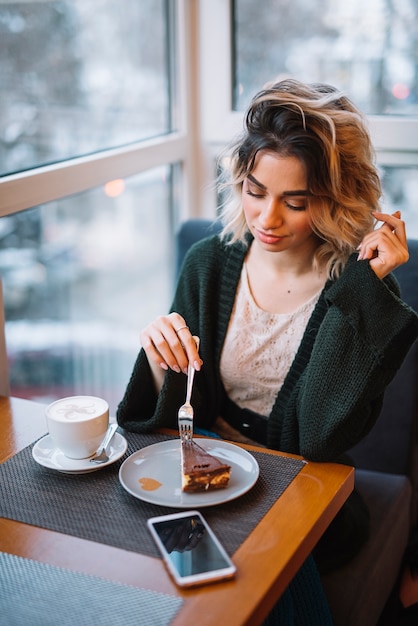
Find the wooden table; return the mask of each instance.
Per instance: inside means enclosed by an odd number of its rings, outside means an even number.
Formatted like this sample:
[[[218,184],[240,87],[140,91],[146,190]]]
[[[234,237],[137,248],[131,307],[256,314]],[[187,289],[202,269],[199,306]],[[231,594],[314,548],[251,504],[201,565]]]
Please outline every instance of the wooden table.
[[[238,572],[234,580],[182,591],[172,583],[161,560],[7,519],[0,518],[0,550],[5,552],[135,586],[167,593],[184,599],[183,606],[173,622],[173,626],[185,626],[197,623],[201,626],[219,624],[256,626],[261,624],[353,489],[354,485],[354,468],[337,464],[308,462],[305,466],[233,556]],[[45,405],[25,400],[0,396],[0,463],[6,460],[46,433]],[[247,449],[262,450],[249,446],[242,446]],[[262,449],[272,454],[280,453]]]

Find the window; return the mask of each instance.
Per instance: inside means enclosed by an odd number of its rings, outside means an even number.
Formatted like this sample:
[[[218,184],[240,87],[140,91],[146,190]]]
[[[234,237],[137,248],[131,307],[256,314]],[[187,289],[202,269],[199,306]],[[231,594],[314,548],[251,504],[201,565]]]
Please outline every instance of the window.
[[[114,412],[128,381],[139,346],[139,330],[169,306],[173,283],[172,256],[172,182],[171,168],[161,167],[121,181],[112,181],[105,186],[8,217],[1,219],[3,247],[0,251],[0,273],[3,279],[7,345],[10,365],[10,383],[14,395],[44,400],[76,394],[91,394],[106,398]]]
[[[166,133],[171,130],[169,61],[170,47],[166,0],[122,0],[116,3],[111,0],[61,0],[56,1],[18,2],[0,3],[0,126],[3,137],[0,143],[0,173],[4,174],[83,155]]]
[[[418,6],[415,0],[404,0],[395,2],[354,0],[347,2],[332,0],[317,2],[309,0],[265,0],[262,8],[251,0],[234,0],[234,109],[245,109],[252,95],[261,88],[266,81],[291,75],[307,82],[321,81],[330,83],[346,92],[366,114],[418,114],[418,61],[415,53],[418,43]]]
[[[191,30],[185,30],[192,18],[189,3],[182,0],[122,0],[119,4],[108,0],[35,1],[0,3],[0,118],[0,134],[0,208],[0,265],[6,314],[6,338],[12,395],[48,400],[76,393],[97,394],[107,399],[113,413],[128,381],[139,346],[139,329],[169,306],[173,288],[173,234],[177,222],[186,212],[194,191],[187,181],[197,159],[190,159],[189,129],[194,123],[186,95],[195,78],[185,71],[187,60],[193,56]]]
[[[384,192],[382,203],[384,210],[392,213],[397,210],[400,210],[403,218],[406,222],[407,232],[409,237],[418,238],[418,212],[416,204],[416,200],[418,192],[418,168],[386,166],[382,170],[382,176]]]

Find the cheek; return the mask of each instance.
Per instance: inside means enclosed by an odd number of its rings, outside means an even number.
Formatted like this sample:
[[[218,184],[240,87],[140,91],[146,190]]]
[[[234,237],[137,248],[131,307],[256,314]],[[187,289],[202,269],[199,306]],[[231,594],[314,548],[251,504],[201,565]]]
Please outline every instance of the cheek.
[[[252,200],[247,194],[243,194],[242,196],[241,203],[242,209],[245,217],[254,215],[256,211],[254,202],[252,202]]]
[[[312,223],[310,217],[304,213],[303,217],[301,216],[294,225],[295,229],[301,234],[309,235],[313,233]]]

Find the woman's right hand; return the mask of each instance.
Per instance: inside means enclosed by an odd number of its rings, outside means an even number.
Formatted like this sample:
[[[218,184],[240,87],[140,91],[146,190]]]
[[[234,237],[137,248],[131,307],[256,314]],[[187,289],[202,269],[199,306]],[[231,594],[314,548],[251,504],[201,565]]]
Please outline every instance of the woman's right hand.
[[[183,371],[186,375],[189,362],[193,364],[196,371],[200,370],[202,364],[195,341],[184,319],[180,314],[174,312],[168,315],[158,317],[140,332],[141,344],[146,354],[155,378],[159,388],[164,377],[160,374],[170,369],[178,373]]]

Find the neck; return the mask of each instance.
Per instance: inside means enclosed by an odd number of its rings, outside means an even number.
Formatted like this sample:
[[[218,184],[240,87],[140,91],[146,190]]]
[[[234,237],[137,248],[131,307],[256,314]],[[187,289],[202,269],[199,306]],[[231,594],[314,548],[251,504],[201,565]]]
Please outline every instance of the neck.
[[[252,246],[247,256],[246,267],[249,286],[255,301],[260,308],[271,313],[290,313],[306,302],[316,293],[322,289],[325,283],[325,272],[313,268],[313,253],[296,255],[285,251],[278,253],[269,253],[258,247]]]
[[[247,264],[254,267],[269,273],[287,277],[291,280],[314,273],[318,273],[314,268],[313,260],[316,246],[303,251],[299,250],[296,252],[291,251],[275,252],[269,252],[264,250],[259,246],[252,245],[247,256]]]

